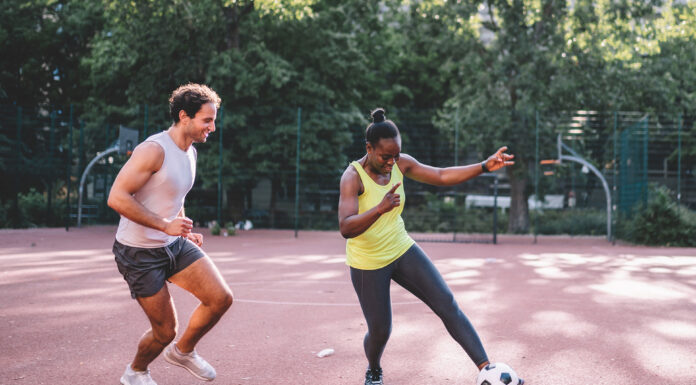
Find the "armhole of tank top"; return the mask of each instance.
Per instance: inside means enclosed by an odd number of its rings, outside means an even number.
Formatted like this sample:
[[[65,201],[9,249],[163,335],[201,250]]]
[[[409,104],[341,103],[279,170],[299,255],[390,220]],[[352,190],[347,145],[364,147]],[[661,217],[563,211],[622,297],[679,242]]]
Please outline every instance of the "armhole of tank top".
[[[362,168],[357,161],[355,161],[350,164],[356,172],[358,176],[358,179],[362,188],[362,190],[359,189],[358,193],[358,197],[365,193],[366,189],[365,188],[365,184],[363,181],[363,177],[361,171],[358,167]],[[358,163],[358,166],[355,165],[355,163]]]
[[[400,173],[400,178],[399,178],[402,183],[405,177],[403,171],[401,170],[399,165],[397,161],[396,164],[396,170],[397,168],[399,175]],[[392,175],[393,173],[392,177],[394,177],[394,173],[395,174],[393,171]],[[395,181],[398,182],[399,180]],[[401,184],[403,185],[403,183]]]
[[[159,172],[164,165],[166,160],[167,152],[163,144],[155,140],[148,138],[142,143],[147,142],[151,142],[156,144],[162,149],[163,155],[162,163],[158,169],[158,170],[152,173],[152,175],[153,175]]]

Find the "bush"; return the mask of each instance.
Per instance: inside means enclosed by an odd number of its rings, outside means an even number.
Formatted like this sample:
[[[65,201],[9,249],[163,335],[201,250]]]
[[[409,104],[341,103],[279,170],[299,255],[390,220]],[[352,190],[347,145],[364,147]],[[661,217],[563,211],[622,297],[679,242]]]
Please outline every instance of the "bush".
[[[64,221],[65,211],[66,205],[64,197],[53,197],[50,212],[47,213],[47,205],[48,203],[46,193],[40,192],[33,187],[26,193],[19,193],[16,205],[13,198],[5,202],[0,202],[0,228],[22,228],[44,226],[54,226],[61,225]]]
[[[618,230],[620,238],[636,243],[650,245],[679,246],[696,246],[696,215],[685,207],[680,207],[672,197],[671,191],[663,186],[651,186],[647,205],[640,205],[630,216],[623,220]]]
[[[217,236],[221,234],[221,227],[216,221],[210,228],[211,235]]]
[[[552,235],[564,234],[577,235],[606,235],[607,221],[606,211],[593,209],[574,209],[570,210],[547,210],[539,212],[530,211],[530,219],[532,226],[538,226],[537,230],[537,234]]]
[[[407,206],[402,213],[408,232],[427,232],[446,233],[452,232],[463,233],[493,233],[493,208],[465,208],[463,198],[459,198],[455,201],[449,201],[429,192],[426,196],[426,204],[414,206]],[[507,213],[498,212],[497,219],[497,232],[502,233],[506,231],[508,219]]]
[[[0,201],[0,228],[3,228],[8,227],[8,213],[7,204]]]

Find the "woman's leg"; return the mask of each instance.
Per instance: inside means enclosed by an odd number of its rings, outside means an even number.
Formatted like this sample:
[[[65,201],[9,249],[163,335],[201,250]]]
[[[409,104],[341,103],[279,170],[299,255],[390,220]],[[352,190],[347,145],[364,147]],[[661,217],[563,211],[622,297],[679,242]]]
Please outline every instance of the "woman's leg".
[[[430,307],[441,319],[450,334],[462,347],[476,365],[480,367],[488,361],[487,355],[483,347],[479,337],[471,323],[459,308],[451,291],[438,271],[430,260],[418,245],[414,244],[396,263],[393,275],[393,280],[415,295]]]
[[[385,267],[377,270],[362,270],[351,267],[351,279],[362,309],[368,328],[364,341],[365,352],[370,368],[376,370],[380,368],[380,360],[391,331],[391,307],[390,292],[391,272],[393,268],[393,263]]]

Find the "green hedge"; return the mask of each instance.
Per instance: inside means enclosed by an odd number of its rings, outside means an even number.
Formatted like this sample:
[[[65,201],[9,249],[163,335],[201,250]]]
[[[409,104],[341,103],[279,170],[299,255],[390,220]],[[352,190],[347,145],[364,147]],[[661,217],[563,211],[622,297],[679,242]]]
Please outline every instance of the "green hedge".
[[[673,197],[673,193],[664,186],[650,186],[648,204],[638,206],[633,212],[620,218],[617,233],[618,237],[638,244],[672,246],[696,246],[696,214],[683,206],[679,206]]]
[[[47,206],[47,198],[45,193],[38,192],[35,188],[31,188],[29,192],[18,194],[18,202],[16,208],[14,201],[0,202],[0,228],[23,228],[45,226],[58,226],[63,224],[65,213],[65,199],[54,197],[49,212]],[[18,207],[19,213],[16,212]]]
[[[593,209],[567,209],[563,210],[546,210],[538,212],[530,211],[530,219],[532,226],[537,226],[537,234],[548,235],[568,234],[569,235],[606,235],[607,224],[606,211]]]

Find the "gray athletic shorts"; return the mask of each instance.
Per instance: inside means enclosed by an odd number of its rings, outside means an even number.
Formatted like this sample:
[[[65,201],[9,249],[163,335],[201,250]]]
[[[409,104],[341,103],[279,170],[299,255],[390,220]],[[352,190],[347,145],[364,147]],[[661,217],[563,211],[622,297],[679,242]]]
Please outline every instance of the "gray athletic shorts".
[[[197,260],[206,255],[199,247],[189,240],[180,237],[166,247],[154,248],[143,248],[127,246],[115,241],[113,247],[113,251],[118,269],[129,286],[132,298],[141,297],[148,297],[157,293],[171,276],[183,270]]]

